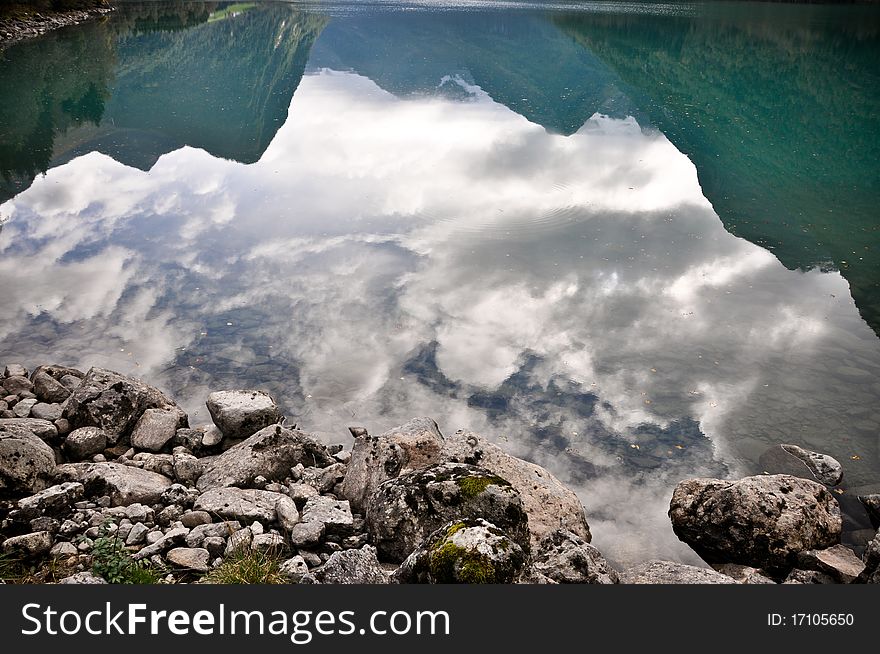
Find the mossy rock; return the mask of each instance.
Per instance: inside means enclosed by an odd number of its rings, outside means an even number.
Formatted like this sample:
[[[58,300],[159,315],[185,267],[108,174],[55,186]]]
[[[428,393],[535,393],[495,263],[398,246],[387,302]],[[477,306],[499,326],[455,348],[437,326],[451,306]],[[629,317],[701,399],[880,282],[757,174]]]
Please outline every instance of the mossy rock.
[[[382,559],[401,562],[437,529],[452,520],[463,519],[484,519],[500,529],[526,553],[529,547],[528,519],[518,492],[504,479],[477,466],[457,463],[444,463],[402,475],[382,483],[372,495],[367,506],[366,517],[369,533]]]
[[[397,580],[403,583],[473,584],[514,583],[522,573],[527,558],[521,547],[496,526],[482,519],[463,519],[451,521],[430,535],[421,547],[407,558],[395,575]]]

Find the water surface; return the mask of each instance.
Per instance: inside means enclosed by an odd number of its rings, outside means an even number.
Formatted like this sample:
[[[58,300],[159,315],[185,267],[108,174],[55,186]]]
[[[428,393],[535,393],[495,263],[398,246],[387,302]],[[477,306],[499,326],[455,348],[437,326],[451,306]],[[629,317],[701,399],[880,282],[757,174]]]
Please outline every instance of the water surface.
[[[758,474],[760,454],[777,442],[792,442],[833,454],[846,466],[845,501],[857,492],[877,492],[880,467],[880,351],[874,319],[878,128],[878,14],[870,7],[789,7],[759,12],[749,4],[701,5],[423,6],[158,3],[127,3],[107,21],[69,29],[7,49],[0,64],[0,166],[3,170],[0,243],[0,360],[105,366],[153,380],[182,401],[195,425],[208,419],[203,403],[208,390],[254,386],[271,391],[294,421],[328,441],[345,441],[347,425],[363,424],[376,433],[416,415],[432,415],[445,433],[468,427],[551,469],[579,492],[598,546],[617,562],[656,556],[696,560],[673,536],[665,514],[672,486],[685,476]],[[863,538],[854,522],[848,543]]]

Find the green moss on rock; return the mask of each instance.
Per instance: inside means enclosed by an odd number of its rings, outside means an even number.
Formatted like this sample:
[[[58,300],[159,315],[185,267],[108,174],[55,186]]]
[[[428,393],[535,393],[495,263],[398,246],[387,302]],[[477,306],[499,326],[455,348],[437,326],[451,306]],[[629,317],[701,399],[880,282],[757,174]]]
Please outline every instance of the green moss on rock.
[[[505,480],[499,477],[492,475],[487,476],[472,476],[456,479],[455,481],[461,491],[463,499],[472,499],[485,491],[487,487],[491,485],[502,486],[509,486],[510,484]]]

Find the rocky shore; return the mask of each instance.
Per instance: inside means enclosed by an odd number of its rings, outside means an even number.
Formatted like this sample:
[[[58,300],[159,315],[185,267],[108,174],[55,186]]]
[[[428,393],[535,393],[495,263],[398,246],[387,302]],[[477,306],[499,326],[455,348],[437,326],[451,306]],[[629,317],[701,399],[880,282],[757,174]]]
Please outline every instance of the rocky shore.
[[[470,431],[443,436],[433,420],[421,417],[375,437],[361,427],[352,427],[353,449],[323,444],[287,421],[270,395],[258,390],[218,390],[205,399],[213,424],[191,427],[186,413],[162,391],[142,381],[96,367],[86,372],[54,364],[28,369],[10,363],[3,372],[0,413],[0,574],[6,583],[590,583],[844,583],[880,581],[880,534],[869,543],[862,560],[841,544],[841,513],[836,499],[824,484],[804,477],[835,474],[831,458],[801,450],[805,475],[764,475],[736,480],[688,479],[675,489],[669,511],[675,533],[712,567],[702,568],[666,561],[652,561],[618,572],[593,545],[584,508],[575,494],[547,470],[512,456]],[[880,497],[862,498],[876,519]]]
[[[96,2],[94,7],[61,11],[47,11],[29,10],[26,6],[22,8],[15,7],[15,11],[0,11],[0,48],[4,47],[18,41],[42,35],[52,30],[81,23],[112,12],[114,8],[103,2]]]

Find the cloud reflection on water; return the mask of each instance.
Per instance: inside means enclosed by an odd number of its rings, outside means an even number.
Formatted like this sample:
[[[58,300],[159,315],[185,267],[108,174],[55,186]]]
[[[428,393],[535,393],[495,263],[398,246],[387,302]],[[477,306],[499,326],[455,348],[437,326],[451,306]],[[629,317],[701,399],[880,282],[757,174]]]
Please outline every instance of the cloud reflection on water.
[[[635,121],[593,116],[574,136],[551,135],[471,86],[465,102],[441,96],[398,99],[359,75],[326,71],[302,78],[286,123],[259,162],[245,167],[188,147],[163,156],[148,174],[93,153],[56,168],[1,210],[11,219],[0,234],[3,317],[0,321],[3,358],[107,366],[160,381],[204,421],[203,399],[208,389],[261,383],[279,397],[300,425],[340,441],[348,424],[366,424],[374,433],[420,413],[436,417],[445,432],[467,427],[496,439],[511,451],[546,465],[576,486],[587,507],[597,544],[617,559],[656,556],[696,560],[672,535],[665,513],[672,485],[685,475],[753,472],[760,451],[781,439],[820,448],[846,461],[857,450],[865,464],[846,470],[853,487],[877,480],[877,342],[858,316],[841,275],[786,270],[769,252],[727,233],[699,188],[695,168],[661,133],[641,129]]]

